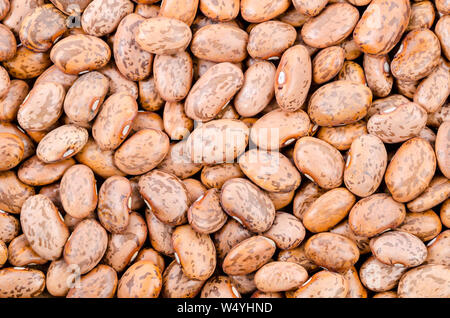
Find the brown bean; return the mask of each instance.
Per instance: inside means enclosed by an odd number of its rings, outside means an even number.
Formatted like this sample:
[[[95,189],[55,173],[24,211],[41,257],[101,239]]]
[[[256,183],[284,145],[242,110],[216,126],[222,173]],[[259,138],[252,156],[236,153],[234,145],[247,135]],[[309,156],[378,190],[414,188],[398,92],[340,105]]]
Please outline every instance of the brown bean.
[[[293,4],[294,6],[299,12],[308,16],[315,16],[317,15],[324,9],[328,2],[328,0],[293,0]]]
[[[302,266],[304,268],[309,272],[311,272],[315,271],[318,267],[317,265],[307,258],[304,249],[305,244],[304,244],[292,249],[281,250],[278,254],[278,258],[277,259],[278,261],[295,263]]]
[[[398,1],[394,0],[373,0],[367,8],[353,31],[353,38],[362,51],[366,53],[375,55],[386,54],[397,44],[408,25],[411,12],[410,2],[407,0],[402,0]]]
[[[347,150],[351,148],[352,142],[361,137],[360,136],[367,134],[366,121],[362,120],[351,124],[335,127],[321,127],[318,131],[316,137],[323,140],[339,150]]]
[[[255,275],[255,283],[258,289],[264,292],[273,292],[286,291],[296,289],[304,283],[308,278],[308,274],[304,268],[297,264],[289,262],[270,262],[259,269]]]
[[[185,223],[186,219],[186,214],[188,207],[188,199],[186,187],[184,185],[175,175],[159,170],[153,170],[140,178],[139,183],[139,190],[149,209],[155,213],[155,216],[163,222],[173,226]],[[160,195],[161,191],[164,191],[164,196]]]
[[[119,234],[114,233],[109,236],[107,249],[101,262],[112,267],[117,272],[123,272],[127,266],[134,261],[140,249],[141,249],[147,238],[147,227],[144,219],[138,212],[131,212],[129,218],[129,223],[125,230],[124,230]]]
[[[52,163],[64,160],[75,155],[82,150],[88,139],[88,133],[86,129],[75,125],[63,125],[51,131],[43,137],[43,138],[39,143],[36,152],[37,157],[42,161],[46,163]]]
[[[407,202],[415,198],[426,189],[434,174],[436,166],[436,157],[431,146],[426,140],[419,138],[414,138],[407,141],[401,145],[388,165],[385,175],[385,182],[394,199],[400,202]]]
[[[308,181],[300,187],[297,191],[294,198],[293,207],[293,214],[302,221],[303,219],[304,213],[308,210],[311,205],[326,191],[320,188],[317,184],[312,182]]]
[[[323,126],[337,126],[356,122],[366,116],[368,108],[372,100],[372,94],[370,89],[364,85],[349,81],[336,81],[324,85],[314,92],[309,101],[308,108],[308,113],[312,121],[318,125]]]
[[[387,230],[397,228],[404,221],[406,214],[405,206],[401,203],[395,201],[390,195],[382,193],[378,193],[369,196],[358,201],[351,210],[349,214],[349,225],[352,232],[356,235],[367,237],[372,237]]]
[[[55,163],[45,163],[38,158],[37,156],[33,156],[23,163],[19,168],[17,174],[19,179],[26,184],[33,186],[39,186],[48,185],[61,179],[67,169],[68,169],[75,164],[75,160],[71,158],[66,159]]]
[[[344,166],[344,161],[339,151],[327,143],[319,139],[312,137],[303,137],[296,142],[294,150],[294,162],[298,169],[309,179],[316,183],[321,187],[325,189],[330,189],[338,187],[342,183]]]
[[[360,275],[361,281],[369,290],[377,292],[382,292],[390,290],[396,287],[399,281],[403,274],[407,271],[407,267],[400,266],[388,265],[383,263],[378,260],[373,256],[369,257],[362,265],[360,269]]]
[[[432,210],[428,210],[423,212],[411,212],[407,213],[405,218],[403,222],[397,229],[400,231],[404,231],[412,234],[419,238],[423,241],[428,241],[434,238],[440,233],[442,229],[442,225],[439,216]]]
[[[422,212],[426,210],[430,209],[446,200],[450,195],[450,182],[447,178],[439,176],[435,176],[431,181],[429,185],[422,194],[421,194],[415,199],[411,201],[407,204],[408,209],[412,212]]]
[[[241,298],[240,294],[237,290],[230,277],[226,276],[216,276],[209,279],[205,284],[202,289],[201,293],[200,298]]]
[[[186,140],[179,141],[181,142],[171,144],[167,154],[162,162],[158,165],[158,169],[164,172],[166,172],[174,175],[181,179],[187,178],[195,174],[200,171],[203,165],[198,163],[193,163],[186,151]]]
[[[360,278],[359,279],[359,274],[355,267],[353,267],[347,271],[344,275],[345,278],[348,284],[349,290],[346,298],[367,298],[367,291],[362,284]]]
[[[7,6],[9,10],[2,14],[3,18],[3,23],[12,30],[14,34],[18,34],[22,22],[24,18],[28,13],[32,12],[34,8],[44,5],[44,0],[10,0],[10,5]]]
[[[256,115],[262,111],[270,102],[274,96],[274,80],[276,71],[275,67],[271,62],[261,61],[254,64],[248,68],[244,75],[244,82],[242,87],[236,95],[234,99],[234,105],[239,115],[246,117],[251,117]]]
[[[188,94],[191,88],[193,73],[193,64],[191,56],[186,51],[182,51],[170,56],[166,55],[157,55],[154,60],[153,67],[153,73],[156,89],[161,97],[168,102],[175,102],[183,100]]]
[[[229,218],[223,227],[218,231],[214,233],[214,242],[217,256],[219,260],[223,260],[228,253],[235,245],[252,236],[252,233],[241,225],[240,223],[233,219]]]
[[[337,75],[341,69],[344,63],[344,51],[341,47],[337,46],[331,46],[321,50],[314,58],[312,62],[313,71],[312,75],[315,83],[320,84],[327,82]]]
[[[420,83],[415,92],[414,97],[414,102],[418,104],[424,108],[428,113],[432,113],[438,111],[445,102],[449,95],[450,89],[450,77],[449,68],[444,65],[442,62],[431,74]]]
[[[347,160],[344,172],[344,182],[347,188],[353,193],[361,197],[366,197],[374,193],[381,184],[387,165],[387,153],[383,142],[375,136],[369,134],[365,134],[356,138],[352,143],[349,151],[347,155]],[[370,152],[366,150],[370,148]]]
[[[258,269],[268,262],[273,255],[276,249],[275,243],[271,240],[263,236],[253,236],[239,243],[232,248],[226,256],[223,262],[223,266],[222,267],[224,272],[229,275],[244,275],[252,272]]]
[[[435,16],[434,7],[431,1],[423,1],[416,3],[411,4],[411,14],[408,26],[406,31],[410,31],[415,29],[424,28],[430,28],[433,24]]]
[[[102,226],[111,233],[121,233],[126,230],[129,224],[129,215],[131,207],[131,184],[127,178],[120,176],[111,176],[102,185],[99,192],[97,213]]]
[[[40,75],[51,65],[51,61],[48,53],[42,53],[34,52],[28,49],[24,46],[19,46],[16,53],[14,57],[8,60],[3,62],[3,66],[8,72],[11,76],[20,79],[29,79],[34,78]]]
[[[114,163],[114,151],[110,150],[101,150],[97,143],[91,138],[90,138],[80,152],[76,154],[75,159],[76,157],[77,161],[88,166],[97,174],[103,178],[107,178],[116,175],[120,176],[124,176],[124,173],[117,168]]]
[[[294,8],[296,7],[291,7],[277,18],[281,19],[280,20],[280,21],[291,25],[295,27],[301,27],[309,18],[310,17],[306,15],[301,13]]]
[[[83,35],[72,35],[63,39],[54,45],[50,53],[50,57],[54,64],[66,73],[73,74],[78,74],[82,72],[96,70],[106,65],[110,59],[111,55],[111,51],[108,45],[99,38],[89,35]]]
[[[448,60],[450,56],[450,48],[449,31],[450,19],[448,15],[443,15],[438,21],[436,24],[434,32],[439,39],[441,45],[442,51],[447,58]]]
[[[8,248],[4,242],[2,241],[0,241],[0,268],[7,262],[8,258]]]
[[[391,64],[391,68],[393,76],[399,79],[409,81],[415,81],[428,76],[439,63],[440,49],[440,42],[436,35],[431,31],[427,29],[419,29],[409,32],[403,40],[399,50],[394,57]]]
[[[247,56],[247,49],[248,35],[245,31],[230,25],[219,23],[204,26],[194,33],[190,47],[193,55],[198,58],[216,62],[228,62],[233,63],[242,62]]]
[[[227,221],[227,216],[222,209],[220,202],[220,198],[218,190],[214,188],[208,190],[194,202],[191,205],[187,212],[188,221],[194,230],[200,233],[208,234],[219,231]]]
[[[105,230],[96,220],[86,219],[77,225],[67,242],[64,249],[64,259],[66,263],[70,265],[73,264],[79,266],[79,273],[83,274],[88,272],[98,264],[106,251],[108,238]]]
[[[397,108],[397,107],[407,103],[410,101],[405,96],[398,94],[391,94],[391,95],[387,97],[374,100],[372,104],[369,107],[367,114],[367,118],[369,118],[381,112],[386,109],[389,109],[394,107]]]
[[[110,80],[109,84],[109,90],[108,94],[111,95],[122,92],[127,94],[131,96],[135,99],[137,99],[139,94],[138,89],[138,85],[134,82],[129,80],[123,75],[120,72],[115,64],[116,63],[111,62],[106,65],[98,70],[101,73],[106,76]]]
[[[239,165],[244,174],[257,185],[267,191],[272,192],[288,192],[293,191],[300,185],[301,179],[300,174],[298,171],[288,158],[277,152],[269,152],[252,149],[243,154],[239,159]]]
[[[34,188],[23,183],[17,178],[16,174],[12,171],[5,171],[0,173],[0,197],[2,198],[0,201],[0,210],[5,211],[10,213],[19,214],[22,206],[27,199],[35,194]]]
[[[247,49],[250,56],[256,59],[270,60],[279,58],[283,53],[286,50],[294,44],[297,34],[294,27],[286,23],[278,21],[268,21],[256,25],[250,32]]]
[[[449,145],[450,141],[449,139],[450,131],[450,121],[445,121],[439,128],[437,133],[435,146],[436,156],[437,162],[442,173],[448,178],[450,177],[450,167],[449,160],[450,156],[449,155],[450,149]]]
[[[37,296],[43,292],[45,288],[45,277],[44,273],[36,269],[22,268],[19,267],[15,268],[10,267],[6,268],[0,269],[0,298],[28,298]]]
[[[71,288],[70,289],[67,295],[67,298],[112,298],[116,291],[118,280],[116,271],[111,267],[106,265],[100,264],[95,268],[91,271],[85,275],[81,277],[78,284]]]
[[[381,55],[373,56],[375,55],[364,54],[364,70],[366,77],[367,83],[372,92],[375,96],[384,97],[388,95],[391,91],[394,81],[392,76],[390,73],[390,61],[388,55]]]
[[[24,155],[24,145],[21,139],[17,136],[13,134],[9,133],[0,133],[0,171],[10,170],[19,164],[22,159]]]
[[[109,81],[107,77],[98,72],[92,71],[79,77],[72,85],[68,91],[64,101],[64,112],[74,123],[87,123],[94,119],[99,111],[109,89]]]
[[[427,251],[426,247],[419,238],[412,234],[401,231],[389,231],[370,240],[370,247],[374,256],[381,262],[388,265],[394,265],[408,267],[412,267],[420,265],[426,260],[427,255]]]
[[[165,267],[165,262],[163,256],[160,255],[157,251],[152,248],[144,248],[139,251],[139,252],[135,260],[135,264],[136,263],[140,261],[149,261],[156,265],[161,273],[164,271]]]
[[[450,290],[448,284],[448,278],[450,274],[450,270],[449,266],[431,264],[422,266],[412,269],[405,274],[400,280],[398,288],[398,294],[400,298],[446,298],[450,297]]]
[[[290,4],[289,0],[241,0],[240,9],[241,7],[241,15],[243,18],[245,20],[252,23],[256,23],[265,21],[273,19],[287,10]]]
[[[29,86],[25,81],[19,80],[11,80],[8,89],[6,93],[0,100],[0,121],[5,121],[10,122],[16,119],[19,108],[22,103],[28,94],[29,90]]]
[[[5,61],[13,58],[16,52],[16,49],[17,43],[13,33],[12,32],[8,27],[2,24],[0,24],[0,43],[2,44],[0,50],[0,61]],[[2,14],[2,8],[0,8],[0,18]],[[6,2],[3,1],[1,5]]]
[[[286,146],[294,142],[295,140],[308,134],[311,128],[312,127],[308,116],[304,111],[300,110],[293,112],[287,111],[280,109],[276,109],[269,112],[257,120],[252,127],[250,134],[251,139],[259,148],[267,150],[276,150]]]
[[[94,0],[88,4],[81,17],[81,24],[84,31],[88,34],[98,37],[100,37],[113,32],[117,27],[122,19],[128,14],[132,13],[133,9],[133,3],[128,0],[116,0],[112,2],[107,0]]]
[[[162,277],[159,269],[156,265],[149,261],[139,261],[128,268],[121,278],[118,285],[117,296],[119,298],[157,298],[160,292],[162,285]]]
[[[369,242],[369,238],[362,236],[355,235],[351,228],[350,228],[348,220],[344,220],[332,229],[329,231],[332,233],[339,234],[346,237],[355,242],[359,250],[361,255],[366,254],[370,252]]]
[[[298,289],[292,294],[292,297],[297,298],[344,298],[347,296],[349,289],[348,283],[344,276],[340,274],[324,270],[315,274],[306,282]]]
[[[189,224],[176,227],[172,235],[172,242],[175,252],[175,257],[177,261],[181,266],[185,275],[192,279],[202,280],[206,280],[213,274],[216,267],[216,253],[214,245],[209,235],[196,232]]]
[[[57,40],[67,31],[66,20],[66,16],[51,4],[46,4],[35,8],[28,14],[24,17],[20,26],[19,35],[22,44],[29,49],[35,52],[47,52]]]
[[[114,155],[114,163],[120,170],[128,174],[137,175],[145,173],[151,170],[161,162],[167,154],[169,150],[169,139],[166,134],[158,130],[152,129],[142,129],[125,141],[116,151]]]
[[[163,298],[193,298],[199,294],[205,281],[191,279],[184,274],[181,266],[174,259],[170,264],[164,272],[163,275],[163,284],[161,294]]]
[[[338,74],[337,79],[340,80],[352,81],[353,82],[365,85],[366,83],[366,79],[364,71],[362,67],[358,64],[352,61],[345,61],[341,69]],[[370,110],[370,105],[369,108]]]
[[[360,254],[357,246],[353,241],[341,235],[328,232],[325,232],[316,234],[309,238],[305,245],[305,250],[306,256],[319,266],[324,267],[332,271],[344,273],[356,263]]]
[[[275,210],[272,202],[268,196],[256,186],[248,180],[240,178],[229,179],[223,186],[221,194],[221,204],[226,213],[248,228],[251,232],[259,233],[267,231],[271,226],[275,217]]]
[[[233,97],[242,86],[244,82],[244,77],[242,71],[236,66],[228,62],[226,63],[220,63],[213,66],[195,83],[187,96],[185,103],[185,111],[187,116],[198,121],[207,121],[213,119],[220,111]]]
[[[301,35],[306,44],[316,48],[324,48],[341,43],[348,35],[350,35],[359,19],[359,13],[357,9],[348,3],[337,3],[328,6],[318,15],[307,21],[303,26],[301,31]]]
[[[193,120],[186,115],[183,103],[179,102],[166,102],[164,107],[163,118],[163,123],[165,131],[172,140],[181,140],[188,136],[193,129],[194,125]]]
[[[35,252],[33,250],[29,244],[24,234],[23,235],[18,236],[11,241],[8,248],[8,261],[11,265],[16,266],[22,266],[33,265],[44,264],[49,261],[41,257]]]
[[[46,288],[49,293],[53,296],[66,296],[70,288],[74,286],[78,282],[80,277],[79,270],[76,265],[68,265],[62,257],[61,259],[52,262],[48,268],[46,278]]]
[[[283,212],[277,212],[273,223],[271,228],[267,231],[262,234],[275,242],[278,248],[283,249],[291,249],[296,247],[300,245],[303,240],[305,236],[305,229],[301,221],[294,216],[289,213]]]
[[[450,264],[450,252],[448,248],[449,244],[450,236],[450,230],[446,230],[442,232],[434,239],[428,244],[428,252],[426,262],[428,264],[439,264],[449,266]]]
[[[113,150],[119,147],[119,146],[131,132],[131,126],[133,121],[137,114],[138,108],[137,104],[134,98],[126,93],[114,93],[104,102],[100,111],[92,127],[92,135],[102,150]]]
[[[28,96],[18,110],[17,117],[18,122],[23,129],[40,131],[48,129],[57,122],[62,113],[62,108],[65,96],[65,92],[64,88],[61,84],[49,82],[50,83],[42,83],[33,87]]]
[[[208,122],[196,128],[190,135],[187,140],[186,147],[186,151],[194,163],[214,164],[228,162],[232,161],[245,151],[248,143],[249,129],[245,124],[240,121],[232,119],[221,119]]]
[[[139,25],[135,32],[135,39],[139,46],[144,50],[157,55],[171,55],[185,50],[192,38],[192,33],[188,25],[180,20],[158,16],[160,17],[151,18],[146,20]]]
[[[274,90],[275,88],[275,95],[278,105],[284,110],[291,112],[302,108],[307,96],[307,94],[311,84],[312,74],[312,67],[309,55],[305,46],[301,45],[295,45],[284,52],[279,63],[275,77]]]
[[[151,210],[145,209],[145,214],[149,235],[151,246],[156,250],[164,255],[173,256],[174,251],[172,243],[172,239],[173,227],[162,222],[157,218]]]
[[[174,18],[182,21],[190,26],[194,20],[196,15],[199,2],[198,0],[190,1],[192,0],[165,0],[161,2],[160,12],[159,15],[165,17]],[[150,2],[158,2],[153,0]],[[240,8],[237,6],[238,10]]]
[[[13,216],[8,214],[8,213],[1,211],[0,212],[0,240],[4,243],[8,243],[18,236],[20,231],[20,224],[18,219]]]
[[[306,228],[313,233],[329,231],[332,228],[345,218],[354,204],[356,200],[355,196],[345,188],[335,188],[323,194],[313,202],[303,215],[303,223]]]
[[[53,260],[58,259],[61,255],[65,244],[69,236],[69,231],[63,221],[62,217],[50,199],[43,195],[39,194],[30,197],[26,200],[22,207],[20,215],[20,220],[22,229],[32,249],[41,257],[48,260]]]

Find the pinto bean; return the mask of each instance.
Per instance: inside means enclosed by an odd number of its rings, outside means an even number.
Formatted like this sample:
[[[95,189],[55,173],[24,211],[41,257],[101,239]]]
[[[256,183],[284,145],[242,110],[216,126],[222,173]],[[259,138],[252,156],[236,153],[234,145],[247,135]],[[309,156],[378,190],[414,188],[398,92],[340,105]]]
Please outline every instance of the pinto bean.
[[[342,183],[344,166],[344,161],[339,151],[327,143],[319,139],[312,137],[303,137],[296,142],[294,150],[294,162],[298,169],[309,179],[318,184],[321,188],[328,189],[336,188]]]
[[[376,55],[387,54],[397,44],[408,25],[411,12],[410,2],[407,0],[398,1],[394,0],[384,1],[386,0],[373,0],[367,8],[353,31],[353,37],[356,43],[364,53]]]
[[[208,279],[214,272],[216,265],[216,253],[214,245],[209,235],[197,232],[189,225],[183,225],[176,228],[175,229],[172,235],[172,241],[175,252],[175,257],[177,261],[182,267],[185,274],[191,279],[204,280]]]
[[[412,267],[420,265],[426,260],[427,255],[427,251],[426,247],[419,238],[412,234],[401,231],[389,231],[370,240],[370,247],[374,256],[381,262],[388,265],[395,265],[407,267]]]
[[[41,257],[47,260],[53,260],[57,259],[61,256],[65,244],[69,236],[69,231],[63,221],[62,217],[55,206],[46,196],[39,194],[28,198],[22,207],[20,215],[20,220],[22,229],[32,249]]]
[[[135,32],[135,40],[142,49],[151,53],[161,55],[171,55],[185,50],[192,38],[192,33],[188,25],[181,21],[176,19],[159,16],[160,17],[151,18],[144,21],[139,25]]]
[[[324,267],[332,271],[345,273],[349,269],[356,263],[360,255],[358,248],[354,242],[346,237],[338,234],[327,232],[316,234],[309,238],[305,245],[305,250],[306,256],[319,266]]]
[[[83,35],[72,35],[63,39],[54,45],[50,53],[50,58],[56,66],[66,73],[71,74],[78,74],[82,72],[96,70],[101,68],[107,64],[111,56],[111,51],[108,45],[99,38],[89,35]]]
[[[277,102],[282,109],[288,111],[294,111],[300,109],[303,105],[306,99],[309,88],[310,88],[312,76],[312,67],[309,55],[305,46],[299,45],[295,45],[284,52],[282,56],[276,72],[274,85],[275,91],[275,95]]]
[[[36,269],[22,268],[19,267],[15,268],[11,267],[0,269],[0,298],[28,298],[40,295],[45,290],[45,277],[44,273]]]
[[[362,199],[356,203],[349,213],[349,225],[352,232],[356,235],[367,237],[372,237],[387,230],[397,228],[404,221],[406,214],[405,206],[401,203],[395,201],[390,195],[382,193],[374,194]]]
[[[400,202],[407,202],[415,198],[426,189],[434,174],[436,166],[436,157],[431,146],[426,140],[417,137],[407,141],[398,149],[387,168],[385,176],[385,182],[394,199]],[[401,164],[401,169],[398,168]]]

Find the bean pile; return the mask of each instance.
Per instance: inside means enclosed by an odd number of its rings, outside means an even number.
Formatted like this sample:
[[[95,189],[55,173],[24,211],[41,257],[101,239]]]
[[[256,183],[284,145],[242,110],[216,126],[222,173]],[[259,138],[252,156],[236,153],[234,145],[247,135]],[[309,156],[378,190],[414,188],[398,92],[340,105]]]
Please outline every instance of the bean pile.
[[[450,297],[450,105],[448,101],[450,81],[450,1],[366,0],[132,0],[0,0],[0,297],[332,297],[341,298],[392,297]]]

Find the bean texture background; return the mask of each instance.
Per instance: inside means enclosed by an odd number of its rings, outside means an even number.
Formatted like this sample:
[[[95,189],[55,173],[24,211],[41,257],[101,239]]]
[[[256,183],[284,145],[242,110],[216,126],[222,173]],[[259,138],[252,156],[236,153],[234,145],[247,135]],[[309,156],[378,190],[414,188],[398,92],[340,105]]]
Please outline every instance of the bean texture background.
[[[450,2],[446,0],[18,0],[0,0],[0,298],[16,297],[119,298],[450,298]]]

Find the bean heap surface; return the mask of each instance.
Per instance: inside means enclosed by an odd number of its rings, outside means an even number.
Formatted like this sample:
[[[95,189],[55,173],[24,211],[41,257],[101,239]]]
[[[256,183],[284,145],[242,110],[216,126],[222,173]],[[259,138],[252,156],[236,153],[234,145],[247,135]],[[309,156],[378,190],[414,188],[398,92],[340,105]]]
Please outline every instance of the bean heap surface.
[[[369,298],[450,297],[450,1],[446,0],[110,0],[0,0],[0,298],[12,297],[227,298],[251,297],[256,298]]]

